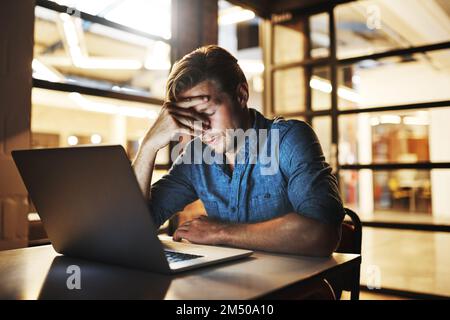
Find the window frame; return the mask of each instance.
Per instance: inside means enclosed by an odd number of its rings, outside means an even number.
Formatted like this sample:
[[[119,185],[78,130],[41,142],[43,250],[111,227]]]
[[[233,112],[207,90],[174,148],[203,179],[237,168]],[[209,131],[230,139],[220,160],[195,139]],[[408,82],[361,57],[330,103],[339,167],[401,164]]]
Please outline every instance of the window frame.
[[[361,170],[365,169],[376,170],[421,169],[450,169],[450,162],[435,162],[431,161],[411,163],[390,163],[380,164],[376,163],[364,164],[339,164],[339,119],[341,115],[368,113],[373,113],[383,111],[396,111],[420,109],[428,109],[450,107],[450,100],[432,101],[398,105],[377,106],[368,108],[339,109],[337,92],[338,86],[337,67],[369,59],[379,59],[417,53],[425,53],[438,50],[450,49],[450,41],[442,42],[420,46],[390,50],[373,54],[338,59],[337,54],[336,23],[334,10],[338,5],[353,1],[337,1],[319,7],[314,10],[309,10],[302,12],[295,11],[278,16],[274,15],[268,20],[270,33],[268,44],[271,50],[265,51],[271,56],[264,60],[270,64],[267,69],[269,85],[269,98],[265,109],[268,114],[289,117],[303,117],[311,126],[313,118],[326,116],[331,117],[331,144],[334,151],[330,160],[333,165],[333,172],[339,180],[339,170]],[[274,72],[293,68],[300,67],[305,67],[304,90],[305,111],[284,113],[276,111],[274,107]],[[305,26],[304,30],[306,42],[303,60],[282,64],[275,64],[273,60],[274,46],[274,25],[286,21],[282,19],[300,19]],[[319,66],[330,67],[331,99],[331,108],[326,110],[312,110],[312,89],[309,85],[313,69]],[[311,42],[311,31],[309,27],[309,18],[315,14],[328,13],[330,45],[328,57],[312,58],[310,54]]]
[[[70,83],[55,82],[39,79],[32,77],[32,88],[38,88],[63,92],[76,92],[83,94],[100,97],[111,98],[124,101],[139,102],[157,105],[162,105],[165,100],[142,95],[126,93],[110,90],[102,89]],[[66,13],[73,16],[75,15],[83,20],[109,27],[114,29],[119,30],[155,41],[160,41],[168,44],[171,48],[170,62],[172,66],[174,62],[173,47],[173,39],[167,39],[138,30],[109,20],[102,17],[90,14],[67,6],[61,5],[55,2],[48,0],[35,0],[35,7],[42,7],[60,13]],[[171,165],[169,158],[169,163],[165,164],[155,164],[155,170],[168,170]]]

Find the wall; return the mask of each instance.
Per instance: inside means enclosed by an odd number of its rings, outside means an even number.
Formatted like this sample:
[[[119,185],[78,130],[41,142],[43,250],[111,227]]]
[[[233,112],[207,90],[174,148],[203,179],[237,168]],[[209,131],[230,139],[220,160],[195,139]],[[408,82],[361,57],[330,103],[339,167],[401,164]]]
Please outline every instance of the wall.
[[[2,7],[0,11],[0,139],[0,250],[22,247],[27,245],[28,229],[27,215],[28,211],[28,203],[26,190],[22,183],[10,154],[13,149],[29,148],[30,142],[31,77],[31,66],[33,50],[34,0],[8,0],[2,2]]]

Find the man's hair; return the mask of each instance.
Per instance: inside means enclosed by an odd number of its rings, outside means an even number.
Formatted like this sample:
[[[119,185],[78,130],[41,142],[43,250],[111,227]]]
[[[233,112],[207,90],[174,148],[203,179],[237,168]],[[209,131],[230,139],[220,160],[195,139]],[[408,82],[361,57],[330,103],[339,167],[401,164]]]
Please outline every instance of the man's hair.
[[[246,78],[235,57],[226,50],[216,45],[207,45],[199,48],[186,55],[180,60],[176,62],[173,66],[168,79],[166,89],[166,99],[173,102],[178,100],[178,95],[184,91],[189,89],[204,81],[209,80],[213,81],[218,85],[218,89],[228,94],[233,99],[236,95],[236,91],[239,84],[243,83],[247,84]]]

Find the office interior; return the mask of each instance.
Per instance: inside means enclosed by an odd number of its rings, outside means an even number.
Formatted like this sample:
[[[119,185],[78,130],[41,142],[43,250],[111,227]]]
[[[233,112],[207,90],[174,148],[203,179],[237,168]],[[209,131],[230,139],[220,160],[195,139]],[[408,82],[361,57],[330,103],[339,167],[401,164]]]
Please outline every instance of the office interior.
[[[84,145],[121,144],[131,160],[135,156],[142,136],[157,116],[165,97],[165,84],[172,64],[193,49],[206,44],[218,44],[236,56],[248,80],[250,93],[249,106],[269,117],[304,120],[312,126],[319,138],[326,158],[338,180],[344,205],[358,214],[362,225],[362,240],[360,280],[361,299],[421,299],[450,297],[450,6],[448,0],[368,0],[346,1],[304,0],[299,1],[207,0],[26,0],[5,2],[1,15],[5,28],[0,35],[0,118],[4,129],[0,141],[0,251],[49,244],[45,230],[11,159],[10,151],[19,148],[50,148]],[[161,232],[171,232],[177,223],[205,212],[201,201],[196,201],[164,225]],[[171,166],[169,146],[158,153],[153,181],[164,175]],[[374,278],[379,286],[372,290]]]

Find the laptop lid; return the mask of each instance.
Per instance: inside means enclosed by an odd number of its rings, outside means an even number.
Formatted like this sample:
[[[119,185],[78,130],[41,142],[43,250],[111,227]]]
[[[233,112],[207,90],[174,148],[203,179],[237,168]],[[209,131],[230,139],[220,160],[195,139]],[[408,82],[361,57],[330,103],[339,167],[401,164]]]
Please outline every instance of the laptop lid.
[[[12,152],[13,158],[55,250],[65,255],[167,273],[170,271],[145,199],[143,196],[123,146],[86,146],[50,149],[17,150]]]

